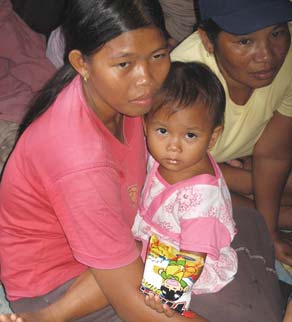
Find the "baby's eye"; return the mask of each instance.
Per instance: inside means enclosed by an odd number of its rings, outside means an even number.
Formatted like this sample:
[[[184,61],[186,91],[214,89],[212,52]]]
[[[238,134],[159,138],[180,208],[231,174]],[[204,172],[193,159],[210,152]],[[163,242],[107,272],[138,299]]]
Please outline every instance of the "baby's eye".
[[[156,132],[161,135],[163,135],[167,134],[167,130],[164,128],[160,128],[156,129]]]
[[[186,134],[186,138],[189,139],[193,139],[197,138],[197,135],[194,133],[192,133],[190,132]]]

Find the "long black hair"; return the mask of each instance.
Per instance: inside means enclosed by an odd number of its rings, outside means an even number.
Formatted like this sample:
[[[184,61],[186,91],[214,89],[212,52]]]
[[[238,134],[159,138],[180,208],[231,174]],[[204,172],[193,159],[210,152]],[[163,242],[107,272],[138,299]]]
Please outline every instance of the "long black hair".
[[[153,25],[159,28],[167,36],[163,18],[157,16],[154,8],[149,0],[70,0],[66,11],[65,20],[62,26],[65,42],[64,65],[56,73],[51,80],[49,80],[30,104],[28,111],[19,127],[17,141],[29,125],[47,110],[55,100],[59,93],[70,83],[77,73],[73,68],[69,62],[68,57],[69,52],[74,49],[78,50],[85,56],[90,56],[100,49],[104,44],[125,32]]]

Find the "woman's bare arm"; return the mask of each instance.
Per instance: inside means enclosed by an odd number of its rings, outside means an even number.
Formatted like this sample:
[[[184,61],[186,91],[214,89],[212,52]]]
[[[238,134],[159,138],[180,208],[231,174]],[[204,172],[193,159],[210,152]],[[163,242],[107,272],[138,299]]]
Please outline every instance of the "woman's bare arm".
[[[288,177],[291,170],[292,162],[292,117],[287,117],[276,112],[273,117],[269,122],[255,147],[253,157],[253,180],[254,184],[256,208],[264,217],[269,230],[275,243],[276,253],[277,258],[287,264],[292,265],[292,243],[283,239],[279,233],[278,224],[279,213],[282,194]]]
[[[193,321],[202,322],[207,322],[207,320],[201,317],[197,316],[191,319],[182,316],[178,314],[170,318],[149,308],[144,302],[144,295],[138,290],[142,279],[143,271],[143,265],[142,260],[139,258],[132,263],[126,266],[117,269],[107,270],[98,270],[94,269],[92,270],[97,282],[100,286],[108,300],[114,308],[122,320],[126,322],[171,322],[189,322]]]
[[[158,313],[147,306],[144,301],[145,297],[139,290],[143,272],[143,263],[139,257],[136,261],[122,268],[107,270],[100,270],[94,269],[88,270],[77,278],[76,280],[61,299],[44,309],[37,312],[31,312],[17,315],[12,318],[9,315],[0,317],[0,322],[12,322],[18,317],[17,322],[63,322],[72,321],[102,308],[110,302],[117,312],[120,317],[126,322],[138,321],[141,322],[167,322],[181,322],[186,321],[208,322],[207,320],[198,316],[192,319],[186,318],[176,314],[171,319],[162,314]],[[104,288],[103,292],[100,290]]]

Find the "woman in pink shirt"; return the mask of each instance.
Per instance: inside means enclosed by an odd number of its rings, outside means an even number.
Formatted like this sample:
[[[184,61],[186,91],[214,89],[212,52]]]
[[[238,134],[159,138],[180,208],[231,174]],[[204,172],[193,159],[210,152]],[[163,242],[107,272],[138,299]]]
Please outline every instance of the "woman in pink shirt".
[[[143,267],[131,230],[137,207],[138,198],[145,178],[146,169],[145,146],[141,120],[140,116],[150,109],[153,95],[160,87],[168,72],[170,63],[168,45],[162,28],[153,16],[151,10],[140,1],[120,0],[111,1],[77,0],[71,3],[63,29],[66,41],[65,64],[47,84],[35,100],[20,127],[18,140],[14,150],[6,165],[2,178],[0,196],[0,252],[1,278],[13,312],[30,311],[46,306],[49,301],[46,297],[55,292],[63,292],[87,273],[89,267],[109,300],[113,299],[113,303],[122,319],[127,320],[130,309],[117,303],[116,289],[110,284],[120,282],[120,274],[124,273],[136,278],[127,282],[129,298],[137,301],[132,307],[142,307],[129,314],[139,322],[145,318],[155,320],[156,313],[145,307],[142,294],[136,290]],[[111,277],[107,274],[111,272],[115,272]]]

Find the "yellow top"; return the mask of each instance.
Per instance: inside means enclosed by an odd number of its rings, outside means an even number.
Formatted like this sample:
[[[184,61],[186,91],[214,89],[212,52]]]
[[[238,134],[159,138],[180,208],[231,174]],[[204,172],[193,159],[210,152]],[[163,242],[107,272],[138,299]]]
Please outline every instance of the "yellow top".
[[[211,152],[217,162],[221,162],[236,158],[252,155],[254,146],[274,112],[277,111],[285,116],[292,117],[292,45],[291,45],[284,63],[274,81],[268,86],[254,90],[253,94],[245,105],[237,105],[231,99],[228,92],[227,85],[216,63],[214,56],[208,54],[203,45],[197,32],[194,32],[172,51],[171,56],[172,61],[198,61],[207,64],[220,79],[225,90],[226,98],[226,106],[224,130]],[[292,36],[292,24],[289,24],[290,33]]]

